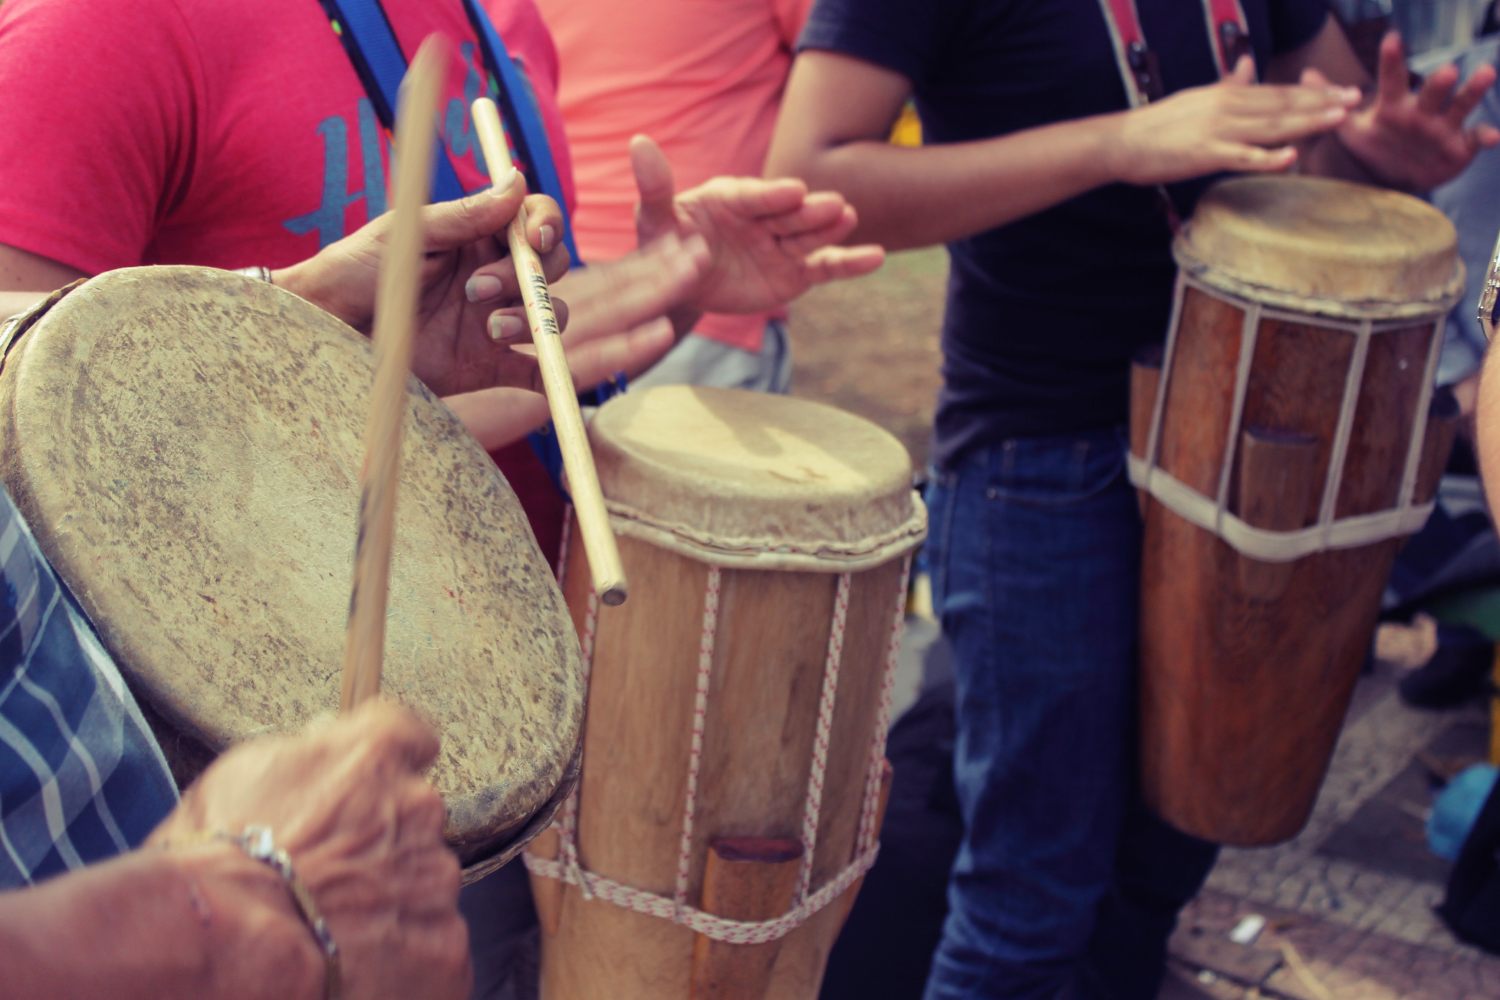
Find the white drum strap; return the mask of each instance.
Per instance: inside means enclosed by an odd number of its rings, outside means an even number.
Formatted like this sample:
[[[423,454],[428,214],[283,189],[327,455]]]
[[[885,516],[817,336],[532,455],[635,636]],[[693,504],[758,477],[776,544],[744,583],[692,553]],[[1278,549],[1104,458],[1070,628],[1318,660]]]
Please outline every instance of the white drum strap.
[[[1421,388],[1407,445],[1397,506],[1384,511],[1341,518],[1335,515],[1371,339],[1387,331],[1409,329],[1417,322],[1409,319],[1380,322],[1368,319],[1346,321],[1278,310],[1201,282],[1184,271],[1179,272],[1165,353],[1144,456],[1128,455],[1130,481],[1183,519],[1220,537],[1242,555],[1268,562],[1289,562],[1317,552],[1366,545],[1415,533],[1425,523],[1436,503],[1415,504],[1414,497],[1436,368],[1443,340],[1435,324]],[[1281,531],[1251,526],[1230,511],[1228,494],[1242,427],[1246,393],[1261,319],[1347,331],[1354,340],[1316,524],[1298,529]],[[1243,311],[1240,354],[1223,460],[1215,498],[1204,495],[1159,467],[1162,420],[1170,381],[1184,297],[1188,287],[1233,304]]]
[[[600,899],[639,913],[671,921],[719,942],[749,945],[779,940],[840,896],[869,871],[879,851],[876,818],[910,564],[909,556],[903,563],[895,617],[887,652],[853,861],[814,893],[810,889],[849,601],[851,574],[839,574],[820,698],[802,827],[804,854],[796,899],[790,912],[765,921],[737,921],[702,911],[687,902],[693,855],[693,837],[704,736],[717,635],[721,568],[709,565],[705,590],[687,779],[675,888],[671,897],[629,886],[585,869],[579,859],[578,828],[579,793],[577,788],[562,808],[558,823],[561,854],[556,861],[523,854],[529,872],[578,887],[585,899]],[[591,672],[598,603],[591,594],[581,639],[586,686]],[[559,567],[566,566],[569,533],[565,528]]]

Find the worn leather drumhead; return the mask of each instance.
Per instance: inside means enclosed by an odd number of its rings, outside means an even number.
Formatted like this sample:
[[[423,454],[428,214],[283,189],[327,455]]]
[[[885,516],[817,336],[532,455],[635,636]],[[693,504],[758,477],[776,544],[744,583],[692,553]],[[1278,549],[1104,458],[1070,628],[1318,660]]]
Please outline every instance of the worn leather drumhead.
[[[214,750],[259,733],[296,728],[317,714],[336,711],[352,571],[363,433],[374,369],[369,342],[330,316],[273,286],[206,269],[171,267],[118,271],[87,282],[57,303],[15,342],[0,371],[3,476],[41,544],[145,702],[173,726]],[[449,807],[448,837],[466,860],[506,851],[572,777],[584,699],[577,642],[559,591],[505,479],[448,410],[413,378],[410,389],[390,591],[383,690],[433,721],[443,743],[433,776]]]
[[[1207,285],[1272,305],[1341,316],[1375,315],[1388,319],[1444,312],[1461,293],[1463,276],[1453,225],[1440,211],[1413,196],[1341,181],[1299,176],[1238,177],[1219,183],[1205,194],[1173,246],[1178,264]]]
[[[628,393],[602,406],[589,428],[602,487],[616,530],[706,561],[727,565],[845,572],[880,564],[918,545],[926,530],[925,509],[911,488],[910,458],[898,440],[872,423],[828,406],[782,396],[688,386],[670,386]]]

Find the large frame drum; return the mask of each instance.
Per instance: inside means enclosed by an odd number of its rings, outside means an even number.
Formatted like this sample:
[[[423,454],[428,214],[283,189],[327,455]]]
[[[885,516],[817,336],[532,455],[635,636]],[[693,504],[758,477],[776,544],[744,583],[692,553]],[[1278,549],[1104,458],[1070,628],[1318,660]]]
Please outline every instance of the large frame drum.
[[[912,491],[909,458],[897,440],[865,421],[821,404],[729,390],[670,387],[626,394],[604,405],[589,427],[599,474],[632,588],[628,603],[601,609],[592,596],[581,545],[566,554],[564,588],[591,667],[582,777],[577,800],[526,854],[542,926],[542,994],[546,999],[816,998],[829,951],[874,854],[879,826],[891,676],[900,635],[910,554],[925,534],[925,509]]]
[[[1310,815],[1359,671],[1369,652],[1381,594],[1399,546],[1428,516],[1456,421],[1431,392],[1445,315],[1462,289],[1454,228],[1438,211],[1410,196],[1335,181],[1296,177],[1258,177],[1227,180],[1209,191],[1173,246],[1180,274],[1164,363],[1143,362],[1133,370],[1131,476],[1142,492],[1145,522],[1141,625],[1141,765],[1145,798],[1169,823],[1212,841],[1243,845],[1270,844],[1294,836]]]
[[[263,282],[200,268],[164,267],[118,271],[93,279],[28,315],[6,340],[0,378],[0,473],[47,556],[94,625],[145,709],[180,781],[189,779],[227,745],[259,734],[298,728],[316,714],[336,711],[360,496],[358,479],[375,364],[368,340],[306,302]],[[560,593],[505,479],[444,405],[411,379],[390,586],[383,691],[427,717],[442,736],[441,752],[431,776],[449,808],[446,835],[472,880],[501,865],[547,822],[575,778],[585,694],[577,641]]]

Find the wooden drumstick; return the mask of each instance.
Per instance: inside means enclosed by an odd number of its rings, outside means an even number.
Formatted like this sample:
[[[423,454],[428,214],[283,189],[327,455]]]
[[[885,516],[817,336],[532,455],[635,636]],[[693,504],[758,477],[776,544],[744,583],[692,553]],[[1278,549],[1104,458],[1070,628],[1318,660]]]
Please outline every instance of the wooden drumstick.
[[[561,336],[540,258],[525,237],[526,214],[524,205],[508,227],[507,240],[521,288],[528,324],[532,332],[545,391],[567,474],[572,498],[597,595],[607,605],[621,605],[627,597],[626,580],[584,428],[576,390],[561,342]],[[471,105],[476,131],[492,180],[511,162],[497,106],[491,99],[481,97]]]
[[[392,226],[379,271],[373,335],[376,369],[366,433],[355,563],[342,675],[341,710],[348,711],[377,694],[380,688],[390,567],[408,383],[417,317],[416,305],[423,247],[421,213],[430,191],[439,89],[450,57],[450,45],[436,34],[423,41],[402,83],[393,161],[394,181]]]

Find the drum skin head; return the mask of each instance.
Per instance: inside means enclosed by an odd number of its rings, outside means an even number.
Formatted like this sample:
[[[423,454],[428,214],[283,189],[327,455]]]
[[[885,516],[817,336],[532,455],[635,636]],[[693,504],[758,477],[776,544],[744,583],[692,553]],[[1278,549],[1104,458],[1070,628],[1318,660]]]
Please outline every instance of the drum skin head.
[[[1454,226],[1438,209],[1410,195],[1337,180],[1296,176],[1237,177],[1217,184],[1204,195],[1174,245],[1177,262],[1204,283],[1263,302],[1324,314],[1357,316],[1368,310],[1386,319],[1408,311],[1426,315],[1446,310],[1462,290],[1463,274]]]
[[[118,271],[93,279],[66,296],[15,343],[0,370],[0,430],[4,435],[3,476],[45,551],[146,705],[212,752],[260,733],[297,729],[316,715],[336,712],[352,571],[363,435],[374,368],[369,341],[318,309],[270,285],[207,269],[163,267]],[[388,611],[383,690],[433,722],[443,745],[432,775],[449,808],[447,837],[466,860],[486,855],[554,802],[575,768],[584,697],[578,645],[559,591],[504,477],[445,407],[413,378],[410,386]]]
[[[878,565],[918,545],[926,531],[925,509],[912,490],[910,457],[897,439],[871,422],[820,403],[745,391],[688,386],[666,386],[618,396],[600,409],[589,430],[601,483],[616,530],[709,562],[751,568],[794,568],[840,572]]]

